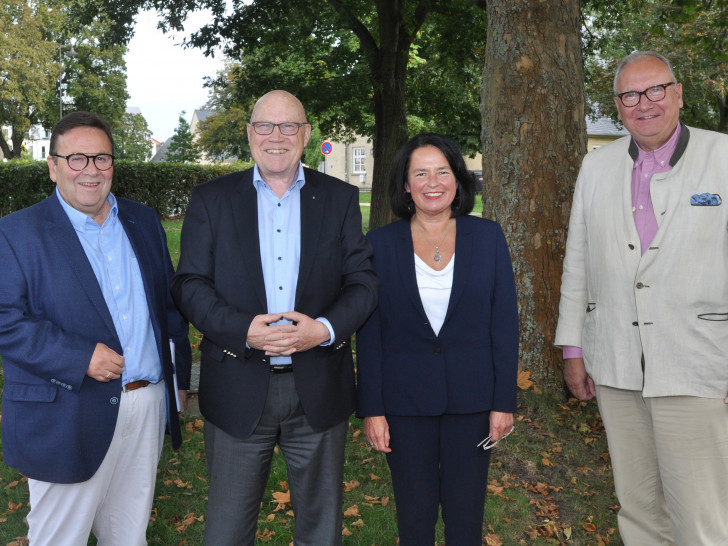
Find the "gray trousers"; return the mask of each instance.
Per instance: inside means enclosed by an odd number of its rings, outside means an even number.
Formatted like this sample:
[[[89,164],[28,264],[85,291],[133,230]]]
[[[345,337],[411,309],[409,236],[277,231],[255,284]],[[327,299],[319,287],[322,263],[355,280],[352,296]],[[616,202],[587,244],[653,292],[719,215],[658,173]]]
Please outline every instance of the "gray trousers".
[[[232,437],[209,422],[205,422],[204,435],[210,484],[204,543],[209,546],[246,546],[255,544],[259,510],[269,476],[274,447],[278,445],[286,460],[291,501],[295,517],[294,542],[297,546],[341,545],[344,450],[348,425],[347,419],[322,433],[313,430],[303,412],[295,387],[293,374],[271,374],[267,400],[259,423],[251,436],[243,440]]]

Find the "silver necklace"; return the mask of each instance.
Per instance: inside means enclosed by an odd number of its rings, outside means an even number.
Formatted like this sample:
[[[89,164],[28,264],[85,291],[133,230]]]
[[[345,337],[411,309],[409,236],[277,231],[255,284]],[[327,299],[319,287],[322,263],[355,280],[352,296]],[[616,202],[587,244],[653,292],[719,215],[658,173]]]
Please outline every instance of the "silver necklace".
[[[431,241],[422,227],[416,217],[413,218],[415,223],[422,233],[425,238],[435,249],[435,254],[433,258],[435,262],[440,262],[442,258],[440,253],[439,248],[442,244],[449,230],[453,223],[449,221],[448,226],[445,231],[439,243],[435,244]]]

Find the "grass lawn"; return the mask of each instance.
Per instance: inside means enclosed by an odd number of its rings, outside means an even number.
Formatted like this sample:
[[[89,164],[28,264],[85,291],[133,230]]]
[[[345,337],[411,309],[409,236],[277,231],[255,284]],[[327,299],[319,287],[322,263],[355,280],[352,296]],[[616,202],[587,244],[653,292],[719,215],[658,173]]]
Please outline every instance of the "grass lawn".
[[[622,545],[616,530],[617,502],[613,492],[612,474],[603,427],[594,401],[585,403],[522,390],[519,394],[519,407],[515,432],[493,450],[486,515],[484,542],[487,546],[534,545]],[[202,544],[208,484],[202,433],[203,422],[198,416],[188,415],[183,418],[185,444],[175,454],[166,443],[160,462],[153,511],[148,532],[149,545],[188,546]],[[371,450],[363,437],[361,420],[352,417],[346,455],[344,494],[344,545],[395,545],[397,533],[394,501],[385,456]],[[291,543],[293,518],[288,498],[285,463],[281,455],[276,455],[267,490],[263,499],[259,521],[259,542],[286,546]],[[27,527],[24,520],[29,508],[27,480],[14,470],[0,464],[0,546],[26,544]],[[179,258],[180,220],[164,222],[171,255],[175,265]],[[196,355],[201,334],[194,330],[190,336]],[[361,206],[365,221],[367,226],[369,206]],[[444,544],[440,525],[437,544]],[[0,389],[3,378],[0,370]]]
[[[584,545],[621,544],[616,528],[616,502],[604,433],[594,402],[563,401],[530,391],[521,391],[516,431],[494,449],[489,482],[489,493],[486,509],[485,543],[492,546],[566,544]],[[187,417],[183,421],[185,442],[176,454],[165,444],[159,468],[155,501],[148,536],[150,545],[199,545],[202,537],[208,484],[202,433],[203,423],[199,418]],[[395,545],[397,533],[394,502],[386,460],[383,455],[372,451],[363,437],[360,420],[352,417],[346,455],[344,493],[344,545]],[[259,542],[286,546],[291,541],[293,519],[287,491],[285,464],[281,455],[276,454],[268,488],[263,499],[259,522]],[[23,519],[29,510],[26,479],[13,470],[0,465],[0,544],[14,544],[15,537],[24,537],[28,530]],[[437,544],[443,544],[441,528]]]

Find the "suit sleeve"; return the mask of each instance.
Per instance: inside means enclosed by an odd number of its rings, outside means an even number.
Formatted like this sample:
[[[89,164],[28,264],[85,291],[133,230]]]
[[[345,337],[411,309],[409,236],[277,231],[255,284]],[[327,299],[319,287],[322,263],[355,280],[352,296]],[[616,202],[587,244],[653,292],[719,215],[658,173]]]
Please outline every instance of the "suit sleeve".
[[[382,358],[382,326],[379,306],[378,306],[357,333],[356,339],[357,373],[357,408],[356,413],[358,417],[380,416],[385,414],[383,391]],[[383,277],[385,283],[391,282]],[[376,268],[376,251],[374,260]]]
[[[511,413],[517,410],[517,379],[519,340],[517,296],[511,258],[505,237],[499,225],[496,237],[496,269],[495,282],[493,290],[493,303],[491,309],[491,342],[495,372],[495,379],[493,405],[492,410]]]
[[[165,291],[165,308],[168,339],[175,342],[175,353],[174,358],[176,375],[179,389],[186,390],[190,389],[191,362],[191,348],[189,340],[189,326],[174,303],[169,285],[174,274],[174,270],[168,249],[166,235],[161,224],[156,222],[161,244],[163,261],[168,285]]]
[[[571,211],[563,270],[561,281],[561,297],[559,307],[559,317],[555,337],[555,345],[560,346],[582,347],[582,331],[586,314],[587,296],[586,260],[587,248],[587,233],[584,215],[583,198],[583,182],[585,169],[583,168],[577,180]]]
[[[378,279],[372,265],[372,247],[362,233],[362,219],[358,201],[358,193],[350,192],[341,232],[342,248],[342,262],[341,293],[334,303],[321,314],[331,323],[337,340],[341,341],[350,338],[372,312],[376,306],[378,291]]]
[[[47,275],[52,275],[53,264],[32,264],[30,267],[22,262],[7,232],[3,229],[0,233],[0,260],[3,270],[3,279],[0,285],[0,352],[7,366],[11,363],[22,363],[22,370],[44,380],[59,384],[70,391],[78,391],[85,377],[97,340],[63,330],[63,325],[47,319],[44,315],[41,299],[46,298],[73,298],[70,294],[53,293],[53,285],[48,283]],[[32,276],[40,276],[43,280],[35,280]],[[48,268],[45,273],[37,268]]]
[[[213,229],[215,219],[211,217],[210,211],[199,188],[194,188],[191,194],[190,201],[186,212],[181,235],[181,254],[179,263],[171,285],[173,299],[184,316],[212,342],[239,355],[245,354],[245,339],[254,314],[244,312],[226,302],[215,290],[215,243]]]

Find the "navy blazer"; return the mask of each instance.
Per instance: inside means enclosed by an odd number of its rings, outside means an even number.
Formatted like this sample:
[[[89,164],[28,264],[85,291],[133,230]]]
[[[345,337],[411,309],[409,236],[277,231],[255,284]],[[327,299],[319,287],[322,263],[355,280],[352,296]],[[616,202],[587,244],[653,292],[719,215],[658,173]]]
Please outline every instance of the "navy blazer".
[[[54,193],[44,201],[0,219],[0,262],[3,276],[0,286],[0,350],[5,379],[2,406],[2,437],[5,463],[33,479],[56,483],[76,483],[88,480],[98,469],[108,449],[115,429],[121,392],[121,380],[99,382],[85,375],[96,345],[100,341],[121,355],[123,350],[97,280],[72,224]],[[175,399],[169,339],[175,340],[179,388],[188,389],[191,359],[187,324],[174,306],[169,291],[169,283],[173,271],[162,226],[152,209],[129,200],[117,198],[120,219],[139,263],[158,352],[162,363],[167,389],[168,426],[175,449],[181,444],[181,437]]]
[[[473,413],[490,410],[515,413],[518,354],[518,316],[515,284],[508,247],[500,226],[494,222],[471,216],[457,217],[455,259],[452,289],[445,319],[438,336],[431,327],[420,298],[416,277],[411,229],[409,221],[398,221],[371,232],[367,236],[374,248],[374,266],[380,278],[379,306],[357,334],[358,415],[362,417],[387,415],[418,416]]]
[[[180,263],[172,282],[173,296],[183,314],[205,335],[201,343],[200,408],[205,418],[235,438],[246,438],[252,433],[260,418],[266,399],[270,375],[269,358],[260,350],[246,349],[247,332],[254,316],[268,313],[258,234],[257,192],[253,183],[253,168],[201,184],[193,189],[182,230]],[[294,310],[315,318],[321,316],[329,319],[336,337],[335,345],[292,354],[294,383],[306,417],[315,430],[325,430],[347,418],[355,410],[355,385],[353,363],[349,338],[375,308],[378,282],[371,263],[372,250],[362,233],[357,187],[318,172],[305,168],[305,184],[301,189],[301,251]]]

